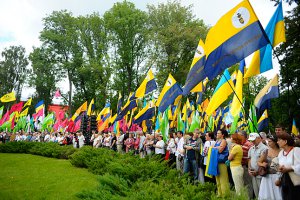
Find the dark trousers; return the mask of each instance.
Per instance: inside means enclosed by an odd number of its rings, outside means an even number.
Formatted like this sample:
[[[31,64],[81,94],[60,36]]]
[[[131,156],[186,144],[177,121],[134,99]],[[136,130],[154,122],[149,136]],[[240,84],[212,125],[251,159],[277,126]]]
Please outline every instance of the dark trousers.
[[[294,200],[299,198],[300,196],[300,186],[294,186],[292,182],[288,173],[284,173],[281,180],[282,190],[282,196],[283,200]]]

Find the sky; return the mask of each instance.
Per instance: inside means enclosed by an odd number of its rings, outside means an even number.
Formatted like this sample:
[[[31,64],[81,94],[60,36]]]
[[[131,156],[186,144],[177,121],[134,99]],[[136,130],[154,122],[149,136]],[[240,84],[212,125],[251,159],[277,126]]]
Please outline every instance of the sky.
[[[102,15],[113,6],[113,4],[121,1],[111,0],[0,0],[0,51],[11,45],[21,45],[25,47],[28,55],[32,50],[33,46],[38,47],[41,43],[39,40],[39,36],[40,32],[43,28],[43,24],[42,19],[54,11],[67,10],[73,13],[73,16],[85,15],[97,12]],[[195,16],[200,19],[203,19],[204,23],[212,26],[217,22],[219,18],[240,2],[242,0],[180,0],[181,4],[185,6],[192,5],[192,11]],[[250,0],[251,3],[263,27],[265,27],[275,10],[274,3],[269,0]],[[148,4],[158,5],[160,3],[166,3],[168,0],[130,0],[135,4],[137,8],[146,11]],[[274,60],[274,69],[266,73],[267,78],[272,78],[279,69],[278,63]],[[22,93],[22,98],[26,100],[26,95],[30,95],[35,91],[28,88]],[[286,11],[291,10],[295,5],[290,6],[286,3],[283,3],[284,16],[286,15]],[[63,87],[63,83],[58,83],[58,87],[60,87],[63,92],[67,92],[67,88]]]

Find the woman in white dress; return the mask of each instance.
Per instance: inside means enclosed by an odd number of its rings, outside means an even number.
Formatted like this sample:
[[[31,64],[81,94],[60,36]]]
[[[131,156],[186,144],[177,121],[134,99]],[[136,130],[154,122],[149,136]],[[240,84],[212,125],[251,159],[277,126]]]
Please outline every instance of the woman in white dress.
[[[279,146],[282,150],[279,152],[278,156],[279,162],[279,166],[278,171],[282,173],[282,175],[280,183],[276,182],[277,185],[281,185],[282,191],[282,199],[285,200],[290,200],[299,199],[300,195],[300,148],[298,147],[294,147],[294,141],[291,135],[290,135],[286,133],[280,133],[282,134],[278,134],[278,142],[277,142]]]
[[[268,148],[269,146],[268,151],[260,157],[259,161],[257,162],[258,166],[266,167],[267,168],[267,172],[266,176],[262,177],[261,184],[260,186],[258,199],[261,200],[280,200],[282,199],[281,194],[281,188],[275,185],[275,181],[279,179],[280,175],[277,171],[278,169],[278,155],[280,150],[278,145],[277,142],[277,137],[271,135],[267,137]]]

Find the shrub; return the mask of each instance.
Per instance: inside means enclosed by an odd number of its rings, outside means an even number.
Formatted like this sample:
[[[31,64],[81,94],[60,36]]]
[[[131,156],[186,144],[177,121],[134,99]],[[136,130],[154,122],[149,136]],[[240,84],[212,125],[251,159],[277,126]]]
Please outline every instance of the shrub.
[[[75,149],[71,146],[60,146],[59,144],[55,143],[49,143],[29,142],[8,142],[10,143],[0,144],[0,152],[7,153],[28,153],[36,155],[41,155],[41,156],[57,158],[64,159],[68,159],[70,155],[72,155],[78,149]]]

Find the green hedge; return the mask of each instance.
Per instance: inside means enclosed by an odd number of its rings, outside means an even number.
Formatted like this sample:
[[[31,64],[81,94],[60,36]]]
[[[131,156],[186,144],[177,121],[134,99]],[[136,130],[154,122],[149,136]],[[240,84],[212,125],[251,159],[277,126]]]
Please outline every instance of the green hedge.
[[[78,149],[76,149],[71,146],[60,146],[59,144],[55,143],[49,143],[29,142],[7,142],[9,143],[1,144],[0,147],[0,152],[5,153],[28,153],[36,155],[41,155],[41,156],[57,158],[64,159],[68,159],[70,155],[72,155]]]
[[[86,146],[80,149],[75,149],[71,146],[60,146],[55,143],[14,142],[5,144],[0,144],[0,152],[9,153],[29,153],[49,157],[69,159],[72,165],[79,167],[86,168],[93,173],[99,175],[99,187],[95,190],[88,190],[78,193],[77,197],[81,199],[167,199],[200,199],[205,200],[214,199],[218,199],[215,194],[216,186],[208,183],[204,184],[193,184],[187,175],[183,176],[176,170],[169,168],[166,162],[161,162],[157,159],[147,157],[143,160],[138,157],[130,154],[120,154],[108,149],[94,149],[90,146]],[[242,196],[238,196],[232,191],[226,199],[242,200],[247,199],[245,191]]]

